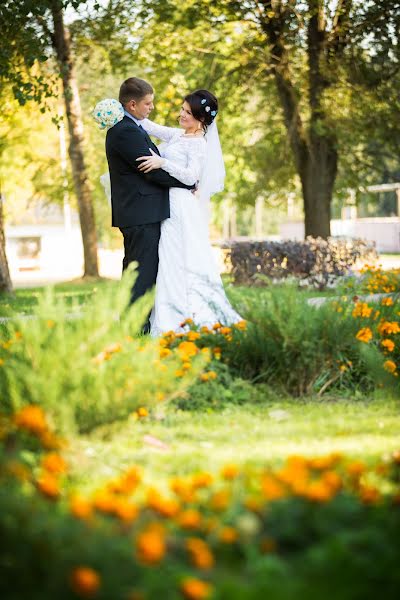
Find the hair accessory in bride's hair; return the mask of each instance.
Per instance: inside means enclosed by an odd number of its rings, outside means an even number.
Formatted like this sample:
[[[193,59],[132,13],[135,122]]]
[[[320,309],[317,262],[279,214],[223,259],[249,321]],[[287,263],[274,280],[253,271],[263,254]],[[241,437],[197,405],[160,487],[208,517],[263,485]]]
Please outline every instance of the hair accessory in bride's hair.
[[[201,101],[202,106],[203,105],[206,104],[207,101],[204,97]]]
[[[96,105],[92,112],[93,119],[98,123],[100,129],[108,129],[112,127],[124,118],[124,110],[122,104],[118,101],[114,99],[104,99],[96,104]]]

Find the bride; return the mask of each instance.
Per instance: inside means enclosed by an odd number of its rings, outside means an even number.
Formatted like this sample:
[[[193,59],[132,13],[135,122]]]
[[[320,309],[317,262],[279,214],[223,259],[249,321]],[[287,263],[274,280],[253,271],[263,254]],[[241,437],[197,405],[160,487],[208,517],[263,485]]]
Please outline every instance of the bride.
[[[199,184],[196,194],[186,189],[170,188],[170,217],[162,222],[159,249],[159,264],[156,285],[155,303],[150,319],[152,336],[157,336],[167,331],[181,331],[183,320],[190,318],[198,325],[211,326],[216,323],[232,324],[242,319],[229,303],[215,262],[208,231],[209,203],[212,194],[223,190],[225,171],[217,127],[215,119],[218,112],[218,102],[215,96],[206,90],[198,90],[185,97],[180,113],[179,122],[181,129],[159,125],[146,118],[140,123],[148,134],[156,137],[165,142],[159,146],[161,157],[151,151],[152,155],[138,158],[140,170],[145,174],[155,169],[163,169],[178,180],[188,185]]]

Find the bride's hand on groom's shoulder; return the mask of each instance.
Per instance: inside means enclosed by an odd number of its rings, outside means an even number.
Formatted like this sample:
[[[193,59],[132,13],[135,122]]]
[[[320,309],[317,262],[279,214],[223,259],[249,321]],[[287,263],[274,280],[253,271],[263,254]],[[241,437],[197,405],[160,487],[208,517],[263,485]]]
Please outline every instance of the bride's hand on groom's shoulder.
[[[164,163],[164,159],[158,155],[150,148],[151,156],[142,156],[137,158],[136,161],[141,161],[140,165],[138,166],[138,170],[144,173],[147,173],[153,170],[157,169],[161,169]]]

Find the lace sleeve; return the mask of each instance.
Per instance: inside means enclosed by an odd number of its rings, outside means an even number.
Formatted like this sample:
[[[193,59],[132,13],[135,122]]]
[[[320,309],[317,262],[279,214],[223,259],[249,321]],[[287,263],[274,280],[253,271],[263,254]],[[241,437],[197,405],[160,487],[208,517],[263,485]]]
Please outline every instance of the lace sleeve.
[[[168,142],[175,136],[182,133],[182,129],[160,125],[148,119],[145,119],[140,122],[142,126],[148,134],[158,138],[163,141]]]
[[[187,163],[185,167],[167,159],[164,159],[162,169],[186,185],[193,185],[200,179],[200,175],[202,171],[206,155],[206,141],[202,138],[190,138],[181,142],[186,144],[187,152]]]

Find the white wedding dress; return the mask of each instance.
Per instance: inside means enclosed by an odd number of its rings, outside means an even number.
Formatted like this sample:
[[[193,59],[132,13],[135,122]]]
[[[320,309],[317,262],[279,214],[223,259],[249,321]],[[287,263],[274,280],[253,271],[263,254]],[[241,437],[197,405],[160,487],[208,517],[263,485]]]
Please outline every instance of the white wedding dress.
[[[225,294],[221,278],[218,271],[209,239],[207,212],[198,195],[182,188],[171,188],[169,192],[170,202],[170,217],[162,222],[159,249],[159,265],[156,286],[155,304],[150,319],[152,336],[158,336],[167,331],[182,331],[181,322],[190,317],[198,325],[211,326],[217,322],[225,324],[232,324],[242,319],[229,302]],[[172,176],[189,186],[199,181],[206,157],[207,143],[204,137],[185,136],[182,130],[159,125],[146,119],[140,123],[149,134],[165,142],[159,146],[160,155],[166,159],[162,168]]]

